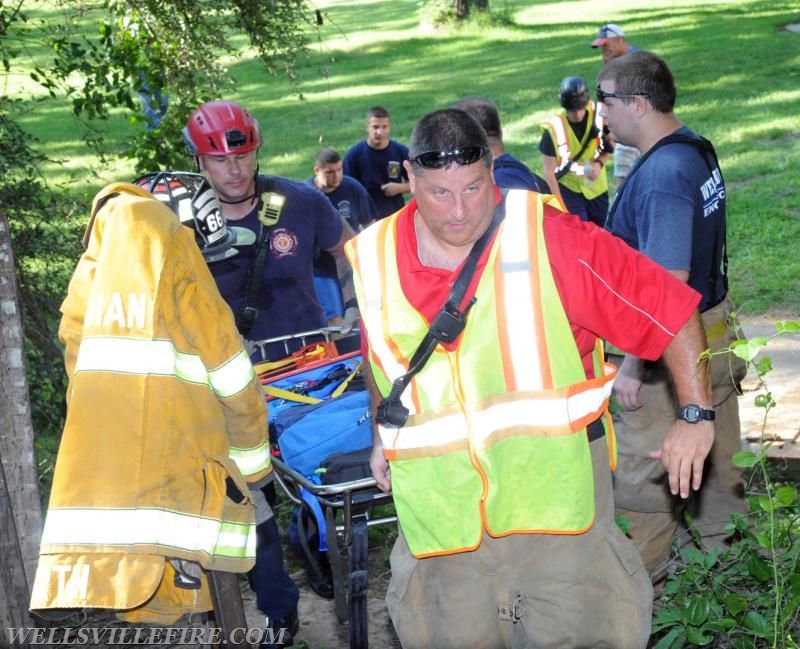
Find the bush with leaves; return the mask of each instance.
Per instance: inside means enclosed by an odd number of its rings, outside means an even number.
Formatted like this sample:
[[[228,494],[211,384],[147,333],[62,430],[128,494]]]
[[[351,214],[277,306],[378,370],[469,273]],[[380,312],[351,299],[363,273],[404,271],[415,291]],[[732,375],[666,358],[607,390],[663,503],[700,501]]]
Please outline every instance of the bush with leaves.
[[[48,26],[48,43],[54,55],[49,64],[36,67],[32,77],[53,95],[65,95],[71,99],[74,113],[85,121],[90,133],[84,140],[101,156],[108,153],[96,120],[106,119],[113,108],[126,108],[131,122],[144,122],[139,103],[140,93],[158,94],[167,99],[166,114],[155,129],[138,129],[124,155],[136,161],[137,173],[185,165],[185,148],[181,144],[181,131],[191,111],[206,100],[223,98],[236,82],[221,60],[242,56],[242,49],[233,37],[244,33],[270,73],[281,74],[295,80],[298,61],[307,55],[309,30],[316,29],[318,14],[306,0],[207,0],[199,4],[193,0],[107,0],[91,5],[75,0],[60,0],[66,17],[62,24]],[[79,25],[92,18],[98,27],[95,36],[89,37],[75,25]]]
[[[748,472],[747,497],[749,515],[733,514],[728,529],[733,536],[731,544],[722,552],[716,547],[706,554],[695,547],[685,547],[680,551],[675,570],[668,575],[657,607],[653,625],[651,646],[655,649],[676,649],[689,646],[727,647],[736,649],[773,648],[796,648],[800,632],[800,497],[794,484],[779,474],[775,461],[767,457],[770,443],[764,439],[762,426],[762,439],[758,452],[742,451],[734,456],[734,463]],[[714,354],[733,354],[743,359],[755,370],[759,385],[754,405],[764,409],[764,426],[771,409],[776,405],[765,379],[772,366],[770,357],[758,357],[773,337],[800,332],[800,322],[784,321],[776,324],[776,332],[771,336],[736,341],[730,347]],[[702,547],[702,538],[694,530],[696,546]]]
[[[57,338],[57,329],[60,317],[59,308],[80,250],[82,227],[74,216],[76,207],[72,200],[59,192],[50,190],[39,174],[38,167],[42,160],[28,145],[30,139],[9,116],[9,102],[0,97],[0,205],[8,217],[25,335],[26,359],[33,425],[37,432],[36,445],[42,475],[47,477],[63,422],[65,385],[61,347]],[[46,481],[42,493],[47,492]]]

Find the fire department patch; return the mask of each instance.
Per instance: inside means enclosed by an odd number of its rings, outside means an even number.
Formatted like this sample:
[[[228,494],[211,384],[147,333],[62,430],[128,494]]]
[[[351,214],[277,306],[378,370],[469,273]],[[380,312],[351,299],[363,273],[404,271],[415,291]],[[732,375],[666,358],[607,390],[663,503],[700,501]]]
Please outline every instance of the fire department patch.
[[[298,242],[296,235],[292,232],[284,228],[276,228],[270,234],[270,248],[275,258],[279,258],[287,256],[292,256],[297,254]]]

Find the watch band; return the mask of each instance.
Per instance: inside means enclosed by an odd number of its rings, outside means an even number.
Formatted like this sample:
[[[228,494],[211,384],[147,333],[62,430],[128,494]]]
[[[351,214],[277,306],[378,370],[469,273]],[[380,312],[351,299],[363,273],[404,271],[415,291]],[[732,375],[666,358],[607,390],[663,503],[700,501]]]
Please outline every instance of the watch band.
[[[686,404],[678,408],[677,413],[678,418],[693,424],[699,423],[701,421],[713,421],[715,418],[715,411],[712,409],[707,409],[695,404]]]

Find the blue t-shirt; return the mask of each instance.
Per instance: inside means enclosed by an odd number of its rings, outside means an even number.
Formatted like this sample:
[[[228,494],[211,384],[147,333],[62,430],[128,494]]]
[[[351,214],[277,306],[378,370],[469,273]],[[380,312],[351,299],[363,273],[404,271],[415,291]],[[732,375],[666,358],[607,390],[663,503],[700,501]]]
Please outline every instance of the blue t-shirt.
[[[262,280],[253,305],[259,310],[253,326],[246,336],[248,340],[256,341],[319,328],[326,325],[313,282],[313,261],[315,248],[329,249],[337,246],[342,234],[341,218],[322,192],[301,182],[273,176],[259,176],[260,184],[266,177],[267,191],[283,195],[285,200],[279,220],[269,231],[267,251],[263,268],[253,270],[262,273]],[[239,254],[229,259],[211,264],[210,268],[222,295],[236,315],[246,301],[248,277],[255,261],[256,244],[238,248]],[[245,218],[229,222],[234,225],[251,229],[258,235],[261,227],[258,217],[261,200]],[[286,355],[282,345],[271,345],[267,355],[272,360]]]
[[[660,147],[633,168],[618,191],[612,206],[613,216],[607,225],[614,234],[667,269],[689,271],[688,284],[704,296],[699,307],[702,312],[722,300],[728,290],[723,261],[726,237],[726,192],[721,172],[710,154],[705,154],[692,144],[671,143]],[[676,134],[697,137],[690,129],[684,126],[677,130]]]
[[[388,182],[406,182],[408,178],[402,163],[409,158],[409,151],[406,146],[390,139],[388,146],[380,150],[371,148],[365,139],[348,149],[343,160],[343,166],[344,174],[353,178],[361,183],[366,189],[376,206],[380,219],[395,212],[405,204],[404,195],[386,196],[380,187]]]
[[[542,193],[550,193],[548,185],[544,180],[535,174],[523,163],[508,153],[504,154],[494,159],[493,164],[495,182],[498,187],[508,189],[525,189]]]
[[[358,232],[373,221],[378,219],[378,213],[374,202],[361,183],[344,174],[341,184],[330,193],[325,194],[331,203],[348,222],[355,232]],[[313,176],[306,181],[309,186],[316,187]]]
[[[325,195],[341,216],[347,220],[353,231],[357,233],[372,222],[379,219],[375,205],[368,193],[360,183],[351,177],[344,175],[340,186]],[[314,265],[314,273],[316,277],[336,278],[338,283],[338,275],[335,258],[325,250],[318,249],[315,254]],[[305,182],[312,187],[316,187],[313,176]]]

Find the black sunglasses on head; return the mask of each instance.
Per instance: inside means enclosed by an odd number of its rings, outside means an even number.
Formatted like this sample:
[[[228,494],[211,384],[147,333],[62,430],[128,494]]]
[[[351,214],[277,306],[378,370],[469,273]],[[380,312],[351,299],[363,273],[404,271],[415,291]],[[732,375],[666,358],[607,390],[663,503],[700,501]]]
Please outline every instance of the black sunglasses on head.
[[[610,26],[606,24],[601,26],[600,30],[602,35],[601,34],[601,38],[607,38],[620,37],[620,34]]]
[[[440,169],[454,163],[463,166],[472,164],[483,158],[487,152],[486,147],[474,145],[447,151],[435,150],[423,152],[411,158],[411,161],[426,169]]]
[[[598,84],[596,87],[596,97],[598,102],[603,103],[607,98],[618,99],[630,99],[641,96],[642,97],[646,97],[648,93],[636,93],[624,94],[612,92],[604,92]]]

